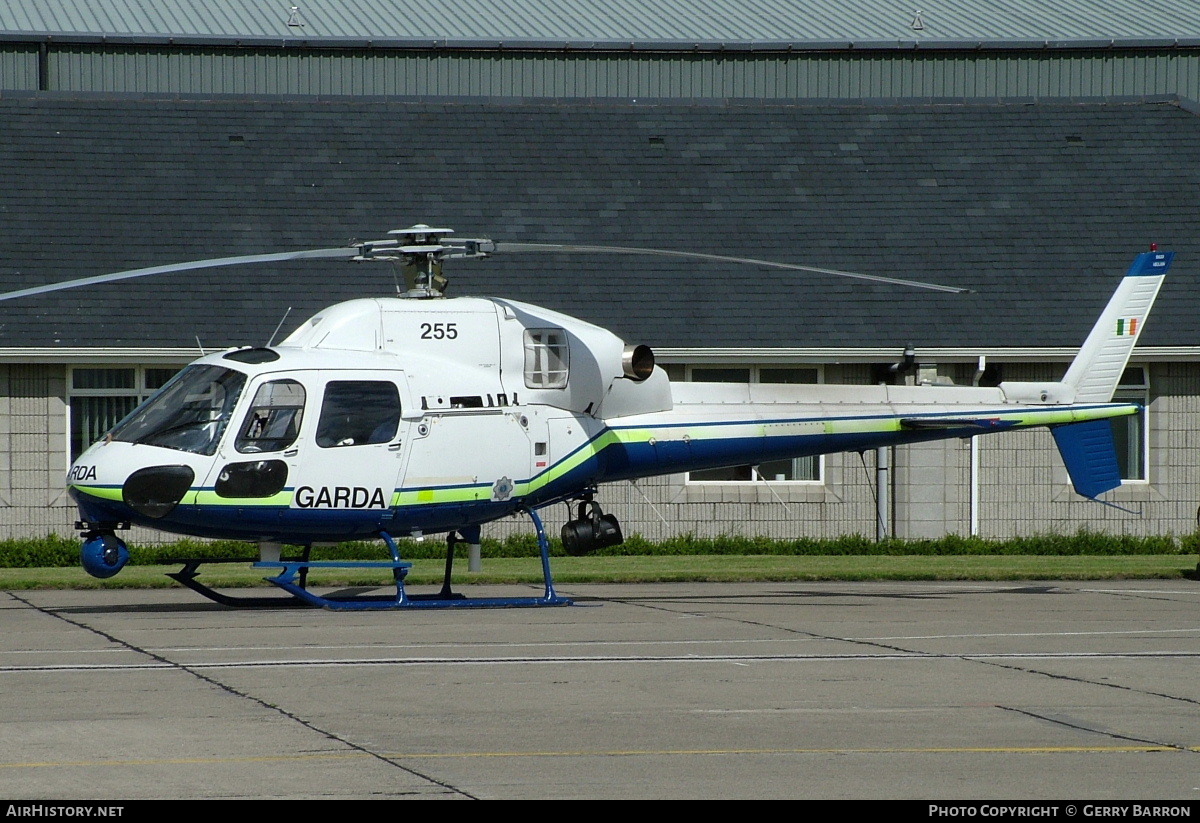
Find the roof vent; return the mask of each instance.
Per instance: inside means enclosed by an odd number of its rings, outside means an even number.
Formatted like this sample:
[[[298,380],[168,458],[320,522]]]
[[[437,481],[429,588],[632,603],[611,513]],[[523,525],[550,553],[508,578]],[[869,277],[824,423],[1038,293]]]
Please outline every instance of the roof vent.
[[[922,11],[918,10],[910,24],[910,28],[915,31],[923,31],[925,27],[922,17]]]
[[[290,6],[290,14],[287,22],[287,26],[292,27],[302,27],[305,25],[300,16],[300,10],[298,6]]]

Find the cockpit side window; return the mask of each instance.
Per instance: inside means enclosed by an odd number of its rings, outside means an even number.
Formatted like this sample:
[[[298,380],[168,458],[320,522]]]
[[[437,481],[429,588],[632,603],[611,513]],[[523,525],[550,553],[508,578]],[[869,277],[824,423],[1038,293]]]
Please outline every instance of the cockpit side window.
[[[527,329],[524,334],[524,377],[526,387],[533,389],[561,389],[567,386],[569,370],[569,351],[567,335],[563,329],[546,328],[548,329]]]
[[[326,448],[383,443],[391,441],[397,433],[401,412],[399,394],[395,384],[385,381],[331,381],[326,387],[316,434],[316,442],[319,447]]]
[[[272,452],[284,450],[293,444],[299,435],[306,395],[303,386],[290,378],[268,382],[259,387],[235,443],[238,453]]]

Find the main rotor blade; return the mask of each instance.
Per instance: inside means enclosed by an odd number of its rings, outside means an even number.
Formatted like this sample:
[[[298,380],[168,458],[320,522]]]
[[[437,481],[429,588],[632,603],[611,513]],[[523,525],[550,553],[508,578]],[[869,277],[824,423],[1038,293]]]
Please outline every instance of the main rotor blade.
[[[973,293],[973,290],[924,282],[859,273],[758,259],[681,251],[629,247],[497,242],[494,247],[497,252],[565,252],[610,253],[666,256],[769,267],[810,272],[952,293]]]
[[[358,247],[342,247],[322,249],[207,259],[157,266],[69,280],[0,294],[0,301],[134,278],[203,268],[275,262],[302,259],[352,258],[360,253]]]

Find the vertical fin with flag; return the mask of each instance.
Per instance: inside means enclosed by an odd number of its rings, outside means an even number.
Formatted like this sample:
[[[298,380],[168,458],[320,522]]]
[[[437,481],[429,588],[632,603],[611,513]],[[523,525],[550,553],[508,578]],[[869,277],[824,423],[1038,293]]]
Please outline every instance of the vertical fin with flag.
[[[1063,383],[1074,389],[1074,403],[1107,403],[1111,401],[1145,321],[1173,259],[1174,252],[1160,252],[1152,245],[1152,250],[1137,256],[1067,372]],[[1076,492],[1091,499],[1122,484],[1115,453],[1113,431],[1109,420],[1101,419],[1052,427],[1053,435]]]
[[[1110,402],[1122,375],[1144,323],[1174,257],[1174,252],[1162,252],[1152,247],[1152,251],[1138,254],[1113,296],[1068,370],[1063,382],[1074,389],[1074,403]]]

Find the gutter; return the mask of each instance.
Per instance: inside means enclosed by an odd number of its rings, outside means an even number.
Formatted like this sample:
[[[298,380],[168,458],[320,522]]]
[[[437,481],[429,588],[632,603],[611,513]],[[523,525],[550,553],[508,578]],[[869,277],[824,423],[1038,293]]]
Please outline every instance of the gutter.
[[[58,348],[0,348],[0,364],[61,363],[116,364],[142,365],[149,364],[165,364],[176,365],[190,362],[202,356],[200,349],[194,346],[187,348],[135,348],[131,347],[111,348],[66,347]],[[226,350],[228,346],[205,347],[205,354]]]
[[[510,51],[621,53],[635,52],[754,53],[784,54],[812,52],[879,51],[1038,51],[1118,49],[1131,50],[1200,48],[1200,34],[1186,36],[1046,39],[998,39],[881,40],[877,39],[847,40],[651,40],[515,38],[511,39],[347,36],[298,38],[285,36],[226,34],[218,35],[149,33],[48,32],[0,31],[0,42],[43,46],[54,45],[182,46],[303,50]]]

